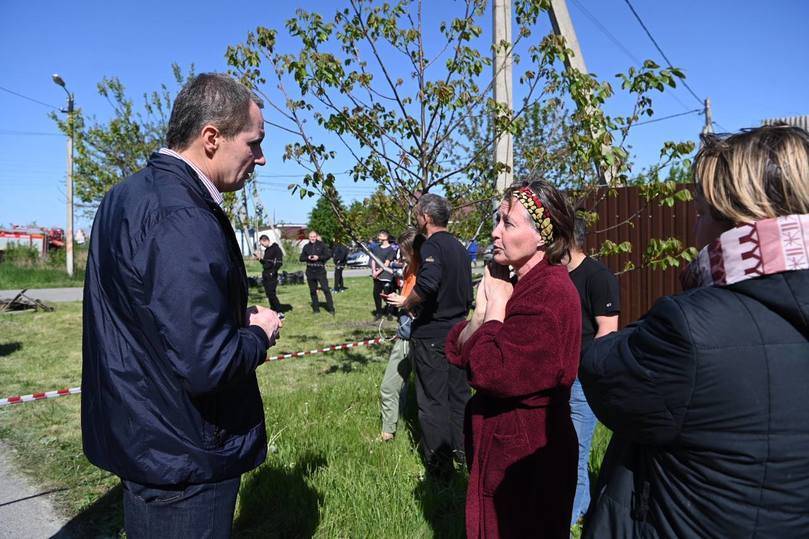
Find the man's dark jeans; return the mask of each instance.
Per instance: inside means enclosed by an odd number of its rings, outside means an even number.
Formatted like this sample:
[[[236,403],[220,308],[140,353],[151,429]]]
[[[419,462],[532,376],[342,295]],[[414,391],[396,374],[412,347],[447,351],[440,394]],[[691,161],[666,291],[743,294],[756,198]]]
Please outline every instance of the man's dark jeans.
[[[376,316],[383,316],[393,314],[387,302],[383,302],[382,298],[380,294],[384,291],[386,285],[390,285],[390,281],[386,281],[374,279],[373,282],[373,298],[375,305],[375,310],[374,312]]]
[[[416,374],[416,387],[419,423],[422,432],[421,447],[428,471],[443,474],[451,464],[452,458],[463,461],[464,444],[463,431],[465,407],[470,397],[470,390],[465,371],[448,363],[444,351],[444,337],[429,339],[411,338],[411,352]]]
[[[345,289],[343,275],[344,266],[335,265],[334,274],[334,291],[341,291]]]
[[[172,487],[153,487],[123,480],[124,519],[127,536],[132,539],[151,538],[230,538],[236,500],[241,477],[220,482]]]
[[[307,281],[310,292],[313,312],[319,312],[319,304],[317,292],[318,286],[322,289],[326,300],[326,310],[329,312],[334,312],[334,307],[332,298],[325,271],[321,274],[316,274],[311,276],[307,276]]]
[[[281,305],[279,300],[277,296],[277,290],[278,280],[277,275],[275,278],[263,277],[263,286],[272,310],[279,312],[281,311]]]

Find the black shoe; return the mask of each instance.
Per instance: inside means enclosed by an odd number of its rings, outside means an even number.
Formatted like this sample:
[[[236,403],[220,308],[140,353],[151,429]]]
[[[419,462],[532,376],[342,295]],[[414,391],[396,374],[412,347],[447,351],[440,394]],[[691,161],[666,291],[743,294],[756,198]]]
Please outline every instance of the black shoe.
[[[331,308],[333,309],[326,309],[326,310],[330,315],[335,316],[336,314],[335,309]]]
[[[377,313],[374,317],[374,321],[379,321],[383,318],[382,314]]]

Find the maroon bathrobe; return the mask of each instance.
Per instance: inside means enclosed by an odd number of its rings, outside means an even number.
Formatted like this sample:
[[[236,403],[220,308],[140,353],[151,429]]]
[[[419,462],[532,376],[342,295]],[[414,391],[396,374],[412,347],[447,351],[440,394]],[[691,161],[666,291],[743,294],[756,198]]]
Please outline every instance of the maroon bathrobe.
[[[457,340],[467,321],[456,325],[447,337],[446,354],[450,362],[466,369],[469,383],[477,391],[467,405],[465,430],[467,458],[470,472],[466,511],[467,538],[528,537],[567,538],[576,486],[578,446],[570,415],[569,401],[570,387],[577,374],[580,351],[581,325],[580,300],[564,265],[549,265],[544,259],[518,281],[507,304],[504,322],[490,321],[483,324],[459,350]]]

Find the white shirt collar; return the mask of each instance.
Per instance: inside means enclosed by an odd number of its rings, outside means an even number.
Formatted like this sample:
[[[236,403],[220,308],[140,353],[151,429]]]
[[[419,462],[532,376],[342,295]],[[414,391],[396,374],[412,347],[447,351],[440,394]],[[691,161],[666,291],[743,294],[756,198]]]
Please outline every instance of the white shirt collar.
[[[183,156],[173,150],[166,148],[161,148],[158,153],[176,158],[181,160],[190,166],[198,176],[202,183],[208,191],[212,198],[218,205],[222,206],[224,200],[223,196],[216,187],[204,173],[192,162]]]

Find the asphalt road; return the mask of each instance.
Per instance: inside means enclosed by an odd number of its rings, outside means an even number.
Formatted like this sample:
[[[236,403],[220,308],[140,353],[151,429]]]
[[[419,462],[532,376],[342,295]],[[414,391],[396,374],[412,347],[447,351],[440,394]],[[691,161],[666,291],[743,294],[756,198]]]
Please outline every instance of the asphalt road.
[[[57,515],[53,508],[50,497],[50,492],[46,489],[33,487],[15,468],[9,456],[11,450],[7,446],[0,444],[0,539],[23,538],[68,537],[65,532],[60,532],[67,521]]]

